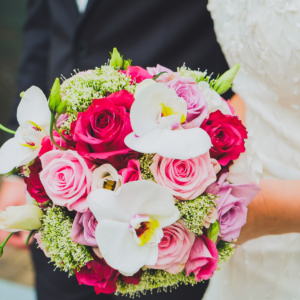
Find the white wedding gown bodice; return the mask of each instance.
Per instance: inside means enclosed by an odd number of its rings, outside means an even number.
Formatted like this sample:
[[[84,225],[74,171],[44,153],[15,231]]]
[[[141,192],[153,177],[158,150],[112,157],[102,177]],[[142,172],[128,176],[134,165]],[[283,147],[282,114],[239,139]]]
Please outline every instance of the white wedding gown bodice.
[[[265,178],[290,179],[300,179],[300,0],[209,0],[208,8],[214,20],[217,37],[228,62],[231,67],[236,63],[240,63],[241,68],[234,83],[234,91],[239,94],[246,104],[247,109],[246,116],[247,129],[257,142],[257,151],[263,162]],[[209,288],[204,298],[206,300],[259,300],[263,299],[282,300],[300,299],[300,234],[288,234],[277,236],[267,236],[249,242],[238,248],[227,266],[223,266],[211,281]]]

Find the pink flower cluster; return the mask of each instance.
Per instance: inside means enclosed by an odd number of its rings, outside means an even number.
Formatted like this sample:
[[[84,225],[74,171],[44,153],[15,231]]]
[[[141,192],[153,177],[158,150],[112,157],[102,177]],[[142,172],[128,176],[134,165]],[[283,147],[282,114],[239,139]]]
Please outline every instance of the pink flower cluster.
[[[141,271],[130,277],[124,276],[108,265],[102,256],[96,240],[96,230],[98,223],[88,206],[87,197],[92,190],[95,170],[104,164],[111,164],[115,170],[115,174],[105,174],[110,181],[119,176],[121,185],[134,181],[142,180],[143,176],[139,160],[140,154],[126,146],[124,139],[132,130],[130,119],[130,110],[135,100],[134,95],[125,90],[121,90],[101,99],[95,99],[86,111],[78,113],[78,117],[71,125],[70,134],[62,133],[65,139],[55,132],[54,139],[57,144],[68,149],[62,152],[53,145],[48,135],[43,139],[38,157],[30,167],[30,176],[25,179],[28,192],[40,205],[50,200],[56,205],[65,207],[76,212],[71,233],[71,237],[74,242],[91,247],[95,250],[94,260],[90,262],[76,274],[79,283],[94,286],[96,293],[112,293],[116,291],[116,280],[120,278],[130,284],[139,284]],[[150,169],[156,183],[167,189],[179,201],[189,201],[207,193],[218,195],[217,208],[217,220],[220,225],[218,240],[230,242],[238,238],[241,228],[246,222],[248,205],[259,190],[254,184],[231,184],[226,181],[228,168],[245,150],[244,142],[247,137],[247,131],[237,116],[224,114],[218,110],[209,114],[207,101],[193,77],[185,77],[159,65],[155,68],[148,68],[148,71],[139,67],[128,67],[126,71],[120,71],[130,77],[132,85],[149,79],[161,72],[165,72],[155,80],[174,90],[186,103],[187,109],[186,120],[179,129],[201,128],[207,132],[211,139],[212,146],[209,151],[199,156],[185,160],[167,158],[155,153]],[[158,246],[158,259],[155,265],[149,265],[148,268],[164,270],[172,274],[185,271],[187,277],[193,272],[197,281],[211,278],[218,266],[218,252],[216,244],[205,235],[197,236],[189,230],[182,219],[163,229],[163,236]],[[210,222],[216,222],[215,218],[206,219],[206,227],[210,227]]]

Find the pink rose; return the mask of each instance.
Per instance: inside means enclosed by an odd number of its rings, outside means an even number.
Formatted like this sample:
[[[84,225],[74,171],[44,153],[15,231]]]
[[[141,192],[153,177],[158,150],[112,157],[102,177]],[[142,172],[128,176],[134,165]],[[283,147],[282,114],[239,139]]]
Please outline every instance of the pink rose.
[[[176,78],[166,83],[167,86],[174,89],[179,97],[181,97],[186,101],[187,105],[187,117],[186,122],[182,127],[187,128],[199,127],[208,114],[208,105],[196,82],[193,78],[189,77],[187,78]]]
[[[70,150],[64,151],[54,150],[46,153],[41,157],[41,161],[43,169],[40,174],[40,178],[46,192],[55,205],[65,206],[70,210],[75,210],[79,212],[84,212],[88,210],[88,205],[86,198],[91,189],[92,179],[91,163],[80,156],[77,152]]]
[[[185,227],[183,219],[167,227],[163,228],[164,235],[161,241],[158,246],[158,259],[155,266],[149,266],[150,268],[157,269],[161,269],[166,271],[172,274],[176,274],[180,272],[184,269],[186,263],[189,257],[190,251],[194,243],[195,239],[195,235],[189,231],[189,229]]]
[[[214,194],[220,196],[217,201],[218,218],[220,226],[220,230],[219,235],[222,240],[229,242],[231,242],[239,237],[241,229],[245,224],[247,219],[247,207],[254,197],[259,193],[260,189],[256,184],[231,184],[225,181],[229,173],[224,173],[217,182],[212,184],[211,186],[207,188],[206,192]]]
[[[200,156],[186,160],[182,160],[165,158],[157,154],[154,156],[152,165],[149,167],[157,183],[165,187],[177,198],[181,200],[192,200],[201,195],[210,184],[216,181],[216,173],[219,169],[219,166],[215,160],[211,159],[208,152]]]
[[[150,75],[154,76],[162,72],[173,73],[173,71],[165,67],[158,64],[157,65],[156,67],[147,67],[147,70]]]
[[[55,130],[53,133],[53,137],[56,143],[60,146],[67,149],[74,150],[76,146],[76,142],[74,142],[71,136],[66,134],[62,133],[65,138],[66,138],[68,142],[67,142],[59,136],[59,135]],[[38,155],[40,157],[47,152],[51,151],[52,150],[59,150],[53,144],[50,138],[50,136],[45,136],[42,141],[41,146],[41,148]]]
[[[98,223],[93,214],[90,210],[85,211],[87,212],[81,213],[77,212],[77,213],[75,217],[71,231],[71,239],[76,243],[88,246],[94,247],[98,247],[95,236],[96,227]]]
[[[207,238],[207,237],[203,235],[196,237],[193,247],[190,252],[189,258],[185,266],[186,275],[189,276],[192,271],[195,276],[195,281],[207,280],[213,276],[214,272],[218,267],[218,255],[219,257],[218,251],[214,242]]]
[[[140,169],[140,165],[139,161],[133,159],[128,162],[127,168],[125,168],[119,171],[118,174],[122,176],[122,180],[121,183],[124,184],[129,182],[134,181],[142,180],[142,175]]]
[[[50,255],[47,251],[45,247],[42,243],[41,238],[42,238],[42,234],[43,233],[40,232],[36,233],[33,237],[35,238],[38,245],[38,249],[39,247],[44,253],[46,257],[50,257]]]
[[[127,70],[119,71],[131,77],[131,82],[134,83],[134,82],[139,83],[145,80],[146,79],[150,79],[154,77],[148,73],[148,71],[138,66],[129,66],[128,65]]]

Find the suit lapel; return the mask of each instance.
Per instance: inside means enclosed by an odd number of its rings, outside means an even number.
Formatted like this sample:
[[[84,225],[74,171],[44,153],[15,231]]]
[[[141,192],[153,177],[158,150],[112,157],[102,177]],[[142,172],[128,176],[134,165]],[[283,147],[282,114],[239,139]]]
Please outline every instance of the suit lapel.
[[[78,26],[80,26],[84,21],[92,10],[97,1],[101,1],[99,0],[89,0],[85,11],[80,17],[80,18]],[[74,0],[75,6],[76,4],[76,0]]]

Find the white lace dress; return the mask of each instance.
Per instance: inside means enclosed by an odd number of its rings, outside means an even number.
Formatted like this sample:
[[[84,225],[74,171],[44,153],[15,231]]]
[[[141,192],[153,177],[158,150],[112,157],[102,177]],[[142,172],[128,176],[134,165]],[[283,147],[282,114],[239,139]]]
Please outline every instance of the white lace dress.
[[[264,177],[284,179],[300,179],[300,0],[210,0],[208,7],[212,14],[218,39],[230,66],[240,62],[241,69],[235,81],[234,91],[245,101],[247,108],[246,120],[248,130],[256,139],[258,143],[258,153],[263,160],[264,168]],[[249,242],[238,248],[228,265],[214,275],[204,300],[259,300],[263,299],[278,300],[289,300],[300,299],[300,234],[288,234],[287,235],[263,237]]]

